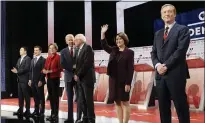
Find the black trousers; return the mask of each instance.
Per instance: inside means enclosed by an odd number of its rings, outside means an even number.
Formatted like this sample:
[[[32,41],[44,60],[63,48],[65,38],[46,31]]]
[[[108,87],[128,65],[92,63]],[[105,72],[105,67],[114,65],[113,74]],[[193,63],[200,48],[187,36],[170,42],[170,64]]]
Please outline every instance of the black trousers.
[[[44,113],[45,111],[45,101],[44,88],[44,84],[40,87],[38,87],[38,83],[33,82],[31,87],[32,89],[33,96],[34,98],[35,106],[35,110],[34,111],[38,113],[39,113],[39,109],[40,109],[40,113]]]
[[[73,99],[74,93],[75,81],[73,80],[70,82],[65,82],[66,91],[67,95],[68,110],[68,120],[74,120],[73,115]]]
[[[59,107],[59,92],[60,78],[48,78],[47,81],[47,87],[50,100],[51,111],[51,115],[57,115],[58,117]]]
[[[87,118],[87,112],[84,110],[86,110],[84,106],[84,105],[86,102],[84,94],[82,87],[83,86],[79,83],[77,83],[75,89],[76,89],[76,93],[77,105],[77,120],[80,120],[82,116],[83,113],[84,118]]]
[[[77,102],[78,108],[77,110],[79,114],[80,117],[80,112],[81,110],[83,112],[84,116],[83,118],[85,118],[89,120],[90,122],[94,122],[95,118],[94,105],[93,95],[94,85],[93,83],[93,86],[89,86],[84,83],[78,83],[78,92],[80,92],[77,98]]]
[[[186,84],[186,80],[182,81],[174,82],[175,81],[166,80],[162,78],[160,79],[162,80],[156,80],[156,88],[158,95],[159,106],[161,123],[171,123],[171,97],[173,101],[175,106],[179,121],[179,123],[190,123],[190,119],[189,108],[187,100],[187,97],[185,91]]]
[[[23,83],[19,82],[18,85],[18,94],[19,106],[19,110],[17,111],[22,112],[23,112],[24,103],[24,99],[25,99],[26,105],[26,111],[29,111],[30,113],[30,99],[29,88],[28,83]]]

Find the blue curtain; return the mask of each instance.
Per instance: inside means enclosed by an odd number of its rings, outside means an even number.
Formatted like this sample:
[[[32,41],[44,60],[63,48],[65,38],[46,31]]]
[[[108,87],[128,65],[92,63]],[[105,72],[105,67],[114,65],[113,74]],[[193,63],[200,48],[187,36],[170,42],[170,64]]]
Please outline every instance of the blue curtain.
[[[5,67],[5,55],[6,39],[6,3],[5,1],[1,1],[1,48],[0,46],[1,52],[1,57],[0,55],[1,59],[1,91],[6,91],[5,88],[5,72],[6,74]]]

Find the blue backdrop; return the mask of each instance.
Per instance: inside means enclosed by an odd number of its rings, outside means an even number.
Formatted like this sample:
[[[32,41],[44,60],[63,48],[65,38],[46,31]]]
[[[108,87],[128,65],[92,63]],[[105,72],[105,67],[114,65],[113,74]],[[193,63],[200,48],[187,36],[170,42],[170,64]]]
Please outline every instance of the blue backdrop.
[[[5,71],[6,73],[5,68],[5,57],[6,53],[5,55],[6,39],[5,39],[6,37],[6,33],[5,35],[6,31],[6,19],[5,17],[6,13],[5,9],[6,11],[5,1],[1,1],[1,91],[5,91]]]
[[[183,13],[177,15],[176,18],[176,22],[179,24],[185,25],[189,27],[191,39],[193,40],[196,39],[200,39],[204,38],[204,26],[205,28],[204,23],[204,8],[199,8],[199,9]],[[155,32],[162,28],[164,28],[164,24],[162,20],[163,19],[158,19],[154,21],[154,30]]]

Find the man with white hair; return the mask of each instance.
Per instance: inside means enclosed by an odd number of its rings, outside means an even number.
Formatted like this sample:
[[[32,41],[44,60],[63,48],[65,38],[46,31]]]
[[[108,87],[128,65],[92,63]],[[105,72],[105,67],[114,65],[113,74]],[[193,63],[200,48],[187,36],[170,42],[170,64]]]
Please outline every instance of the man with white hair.
[[[77,102],[78,108],[81,108],[83,112],[83,123],[95,123],[95,119],[94,106],[93,96],[94,84],[96,81],[94,66],[94,54],[93,50],[90,45],[86,44],[86,37],[82,34],[77,34],[75,37],[75,45],[78,49],[79,48],[77,53],[76,54],[76,69],[74,77],[74,79],[79,87],[78,92],[80,92]],[[77,120],[76,123],[82,122]]]
[[[74,36],[71,34],[67,34],[65,38],[66,43],[68,46],[62,50],[61,49],[61,54],[60,59],[61,65],[64,70],[64,78],[65,86],[67,94],[68,101],[67,99],[68,107],[68,119],[64,122],[67,123],[74,123],[73,112],[73,97],[74,93],[73,89],[75,85],[75,83],[73,77],[73,71],[75,71],[75,48],[73,47],[74,43]]]

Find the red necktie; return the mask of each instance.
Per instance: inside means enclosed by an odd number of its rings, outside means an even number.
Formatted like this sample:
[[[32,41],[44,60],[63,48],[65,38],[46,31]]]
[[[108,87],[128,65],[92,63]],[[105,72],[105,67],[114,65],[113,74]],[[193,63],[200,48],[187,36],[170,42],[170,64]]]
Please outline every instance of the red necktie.
[[[70,50],[70,54],[73,58],[73,47],[72,46]]]
[[[163,39],[164,37],[164,41],[165,41],[168,35],[168,31],[169,27],[167,27],[166,26],[165,31]]]

